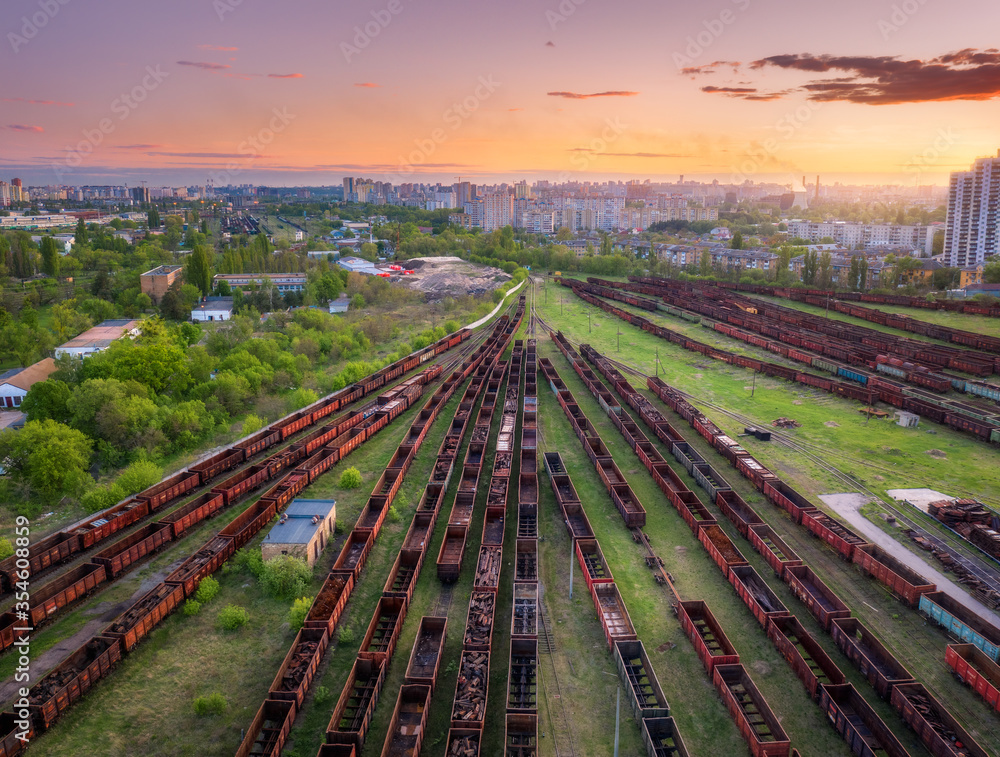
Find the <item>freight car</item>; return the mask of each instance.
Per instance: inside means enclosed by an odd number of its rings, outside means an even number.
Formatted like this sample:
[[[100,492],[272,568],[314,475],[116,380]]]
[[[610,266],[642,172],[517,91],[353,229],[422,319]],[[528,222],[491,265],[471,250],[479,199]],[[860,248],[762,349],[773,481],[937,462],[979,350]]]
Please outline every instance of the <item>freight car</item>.
[[[947,663],[953,670],[956,677],[975,691],[992,708],[1000,713],[1000,667],[977,647],[971,644],[954,644],[947,647],[945,658]]]
[[[834,728],[846,741],[853,754],[862,757],[909,757],[909,754],[891,731],[850,682],[838,685],[821,684],[819,703],[821,708],[826,714]]]
[[[770,618],[767,630],[768,636],[802,682],[812,699],[817,700],[820,695],[820,686],[843,684],[846,680],[843,674],[819,644],[802,626],[794,616]]]
[[[778,720],[742,665],[719,665],[714,668],[713,679],[715,686],[747,742],[754,757],[788,757],[790,743]]]
[[[958,722],[951,713],[932,696],[923,685],[917,682],[898,684],[892,689],[891,704],[902,715],[903,719],[917,734],[934,757],[988,757],[987,753]]]
[[[327,744],[353,744],[358,751],[362,749],[386,675],[386,664],[383,658],[365,659],[358,657],[349,674],[347,682],[334,710],[326,732]]]
[[[789,615],[789,612],[770,588],[750,565],[730,567],[728,578],[741,598],[751,611],[762,627],[766,628],[770,617]]]
[[[947,633],[965,642],[978,646],[991,660],[1000,661],[1000,631],[943,592],[921,594],[917,610],[945,629]]]
[[[404,684],[401,688],[389,725],[381,754],[384,757],[402,757],[419,754],[425,733],[431,697],[431,688],[425,685]]]
[[[408,684],[422,684],[430,687],[432,691],[436,685],[447,635],[447,617],[423,616],[420,622],[406,671],[404,681]]]
[[[670,708],[641,641],[619,641],[615,643],[614,654],[619,676],[625,689],[637,724],[647,718],[669,717]]]
[[[851,611],[835,593],[821,581],[809,567],[805,565],[786,567],[784,571],[784,579],[798,599],[803,602],[825,630],[829,631],[831,622],[835,619],[851,617]]]
[[[893,687],[899,684],[914,681],[913,677],[902,665],[861,622],[853,618],[840,618],[832,621],[830,631],[834,641],[841,650],[855,665],[868,680],[879,695],[884,698],[888,698]]]
[[[689,757],[689,753],[676,726],[673,717],[644,719],[641,724],[643,740],[647,751],[647,757]]]
[[[705,602],[700,600],[679,602],[676,608],[682,627],[694,646],[697,653],[710,676],[711,676],[716,665],[728,665],[739,664],[740,660],[739,655]]]
[[[936,586],[905,565],[900,562],[876,545],[867,544],[856,547],[853,558],[854,563],[864,572],[870,575],[890,589],[891,592],[911,608],[918,606],[921,595],[936,592]]]

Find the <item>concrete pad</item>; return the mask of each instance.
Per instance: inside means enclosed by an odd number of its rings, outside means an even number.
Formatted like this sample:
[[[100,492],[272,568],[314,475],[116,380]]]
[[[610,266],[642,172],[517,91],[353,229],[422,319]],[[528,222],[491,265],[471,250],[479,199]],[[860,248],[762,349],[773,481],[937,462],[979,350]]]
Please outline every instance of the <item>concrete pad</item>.
[[[926,488],[917,488],[913,489],[902,489],[886,490],[889,496],[898,501],[905,501],[924,512],[928,512],[928,505],[932,502],[943,500],[954,500],[954,497]]]
[[[827,505],[840,514],[846,510],[860,511],[861,507],[870,502],[871,498],[869,496],[859,493],[836,493],[832,494],[823,494],[818,497]]]

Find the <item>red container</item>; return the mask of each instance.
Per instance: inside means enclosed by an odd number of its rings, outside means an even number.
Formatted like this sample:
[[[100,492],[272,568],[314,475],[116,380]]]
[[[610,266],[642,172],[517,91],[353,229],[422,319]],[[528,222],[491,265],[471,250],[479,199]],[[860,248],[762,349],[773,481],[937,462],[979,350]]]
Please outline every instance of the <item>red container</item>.
[[[778,720],[742,665],[716,665],[713,674],[713,681],[723,700],[749,746],[751,754],[755,757],[789,757],[790,743]]]
[[[795,522],[801,524],[805,515],[818,512],[817,508],[800,494],[787,484],[779,479],[774,478],[766,482],[762,491],[772,502],[789,513]]]
[[[892,689],[891,704],[902,716],[904,721],[915,731],[930,753],[936,757],[988,757],[988,753],[981,747],[955,719],[953,715],[931,695],[920,682],[900,683]],[[957,742],[962,743],[961,747],[957,747]]]
[[[296,708],[293,702],[287,701],[265,700],[248,728],[245,736],[236,753],[236,757],[249,757],[257,755],[279,755],[290,732],[296,715]]]
[[[459,673],[451,718],[451,729],[461,728],[482,729],[485,723],[488,691],[490,654],[486,652],[462,651],[459,663]]]
[[[575,540],[575,551],[587,585],[588,592],[592,592],[593,585],[597,583],[613,583],[613,577],[597,541],[591,538],[585,538]]]
[[[434,689],[437,681],[447,636],[447,617],[423,616],[420,622],[404,678],[405,684],[422,684]]]
[[[216,484],[211,491],[215,493],[222,493],[226,506],[234,504],[236,500],[248,492],[259,487],[270,478],[270,471],[267,463],[262,463],[244,469],[222,482]]]
[[[837,595],[818,578],[807,565],[785,567],[784,578],[795,595],[803,602],[825,630],[829,631],[831,622],[838,618],[848,618],[852,615],[850,610]]]
[[[457,580],[461,571],[461,567],[468,533],[468,526],[461,526],[449,525],[442,541],[437,560],[437,572],[439,580],[450,583]]]
[[[710,676],[716,665],[724,665],[739,664],[739,655],[704,601],[681,601],[678,606],[678,616],[682,626],[694,646],[698,655]]]
[[[145,490],[136,495],[136,501],[148,501],[150,512],[158,509],[187,492],[199,486],[202,480],[199,473],[186,470],[176,474]]]
[[[830,630],[833,640],[849,659],[855,664],[881,697],[888,698],[893,687],[898,684],[913,681],[913,677],[867,628],[855,618],[843,618],[833,620]]]
[[[148,501],[140,501],[133,498],[118,504],[104,511],[98,516],[90,519],[78,528],[74,529],[74,533],[81,532],[81,548],[85,550],[109,537],[113,534],[147,517],[150,513]]]
[[[163,620],[177,608],[184,600],[184,589],[181,584],[161,583],[140,599],[103,631],[104,637],[121,639],[124,652],[129,652]]]
[[[222,536],[216,536],[203,546],[200,550],[185,561],[172,573],[167,577],[166,582],[182,585],[184,589],[184,596],[188,598],[192,597],[196,591],[198,585],[203,578],[215,572],[235,551],[234,541],[232,537]]]
[[[152,554],[173,539],[172,526],[155,523],[149,525],[111,545],[95,555],[92,559],[94,563],[104,566],[107,572],[108,580],[112,580],[148,555]]]
[[[424,685],[404,684],[400,690],[381,753],[382,757],[395,757],[399,755],[419,755],[425,734],[431,698],[431,687]]]
[[[36,629],[49,618],[67,606],[95,591],[100,585],[109,580],[104,566],[88,563],[77,567],[47,583],[31,594],[28,600],[30,607],[29,611],[30,625]],[[5,627],[4,631],[17,627],[28,626],[29,622],[15,620],[12,625]],[[9,644],[3,644],[0,649],[6,649]],[[8,633],[3,633],[0,637],[7,637]]]
[[[912,608],[917,608],[921,594],[936,592],[936,585],[927,583],[924,578],[874,544],[866,544],[856,547],[852,560],[864,571],[889,588],[895,595]]]
[[[751,526],[764,524],[764,522],[757,514],[743,499],[737,492],[730,490],[718,491],[716,498],[716,504],[727,518],[735,525],[740,534],[746,538],[750,538],[749,531]]]
[[[383,596],[401,598],[409,605],[423,561],[424,553],[420,550],[404,550],[400,551],[386,581],[383,592]]]
[[[794,616],[771,618],[768,625],[767,634],[792,668],[814,700],[819,698],[821,685],[839,685],[845,682],[843,674],[823,649]]]
[[[107,675],[121,659],[122,651],[120,640],[96,636],[74,652],[30,689],[28,709],[36,729],[45,730],[51,727],[62,714]]]
[[[624,603],[615,583],[595,583],[591,589],[591,595],[610,650],[614,652],[616,641],[636,640],[637,636]]]
[[[226,449],[199,462],[189,467],[189,471],[196,472],[200,475],[200,485],[204,486],[218,475],[239,465],[244,461],[244,452],[240,449]]]
[[[349,571],[332,571],[325,581],[312,605],[304,623],[303,628],[326,629],[328,634],[332,634],[354,588],[354,574]]]
[[[330,744],[352,744],[360,753],[367,735],[378,699],[385,681],[386,665],[383,659],[367,659],[357,658],[354,664],[333,713],[326,732],[326,741]]]
[[[325,628],[317,629],[303,628],[296,636],[272,683],[268,696],[270,700],[281,700],[293,702],[297,710],[301,708],[302,704],[329,643],[329,635]]]
[[[813,533],[828,543],[846,560],[851,560],[856,546],[867,544],[865,540],[832,518],[820,512],[805,512],[802,517],[802,523]]]
[[[178,509],[161,517],[157,523],[171,527],[172,539],[178,539],[184,532],[210,517],[224,507],[225,500],[223,494],[214,491],[205,493]]]
[[[966,644],[947,645],[945,659],[948,664],[965,684],[969,686],[993,709],[1000,712],[1000,666],[974,645]]]
[[[747,561],[731,541],[722,528],[717,525],[709,525],[699,528],[698,533],[699,539],[709,553],[713,560],[722,571],[724,576],[728,579],[729,571],[732,566],[747,565]]]
[[[766,628],[770,617],[782,616],[790,614],[787,609],[751,566],[733,566],[729,572],[729,580],[762,627]]]
[[[219,535],[232,537],[237,550],[253,539],[256,535],[276,514],[274,502],[260,500],[249,507],[228,525],[219,531]]]
[[[827,715],[835,730],[842,735],[852,752],[859,757],[910,757],[909,753],[904,749],[895,736],[861,695],[857,692],[852,684],[846,683],[838,686],[820,685],[819,706]]]
[[[768,525],[751,525],[749,532],[749,537],[752,545],[764,558],[773,569],[777,577],[784,578],[785,570],[789,567],[799,566],[804,563],[791,549]]]

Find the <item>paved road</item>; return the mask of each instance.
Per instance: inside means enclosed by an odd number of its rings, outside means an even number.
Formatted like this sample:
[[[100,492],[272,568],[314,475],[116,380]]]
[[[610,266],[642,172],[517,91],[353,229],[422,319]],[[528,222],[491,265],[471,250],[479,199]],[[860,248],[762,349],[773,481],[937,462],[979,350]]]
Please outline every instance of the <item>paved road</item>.
[[[988,608],[969,594],[961,585],[897,541],[861,514],[860,509],[869,499],[863,494],[850,493],[846,494],[820,495],[820,499],[871,542],[877,545],[899,561],[935,583],[938,589],[1000,629],[1000,615]]]

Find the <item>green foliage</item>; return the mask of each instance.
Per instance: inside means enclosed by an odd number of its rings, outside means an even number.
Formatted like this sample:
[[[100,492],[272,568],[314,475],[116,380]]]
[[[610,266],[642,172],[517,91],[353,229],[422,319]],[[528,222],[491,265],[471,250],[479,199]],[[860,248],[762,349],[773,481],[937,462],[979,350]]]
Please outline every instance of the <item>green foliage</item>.
[[[349,308],[352,310],[361,310],[365,308],[366,304],[366,300],[362,294],[358,293],[353,296],[350,302]]]
[[[345,489],[355,489],[361,486],[362,482],[362,477],[360,472],[356,467],[352,466],[343,471],[339,481],[340,488]]]
[[[287,405],[290,411],[293,411],[315,403],[319,398],[316,392],[310,389],[300,388],[290,394],[287,401]]]
[[[125,496],[139,492],[159,482],[163,477],[163,469],[151,461],[142,459],[129,464],[118,478],[116,483],[124,492]]]
[[[206,604],[216,597],[220,589],[220,585],[218,581],[211,576],[207,576],[199,583],[198,588],[195,594],[195,600],[201,604]]]
[[[264,563],[260,551],[244,547],[236,551],[231,561],[233,569],[248,573],[258,579],[262,578],[264,571]]]
[[[182,611],[185,616],[193,616],[201,612],[202,603],[194,599],[188,599],[183,606]]]
[[[401,518],[401,514],[395,506],[391,506],[387,513],[387,518],[390,523],[396,523],[400,522]]]
[[[29,421],[50,419],[63,423],[67,422],[70,418],[67,404],[71,396],[71,390],[67,383],[52,378],[35,384],[30,388],[21,405],[21,411],[25,413]]]
[[[1000,283],[1000,260],[995,260],[989,262],[984,265],[983,276],[983,281],[986,283]]]
[[[106,509],[114,505],[129,495],[127,494],[118,483],[113,483],[107,486],[100,486],[93,489],[84,494],[81,499],[81,504],[88,513],[95,513]]]
[[[338,644],[343,645],[349,645],[355,643],[356,637],[354,630],[349,627],[343,627],[340,631],[338,638]]]
[[[41,241],[40,250],[42,258],[42,271],[47,275],[53,278],[58,277],[60,266],[59,244],[52,236],[44,236]]]
[[[234,631],[248,624],[249,622],[249,612],[243,607],[233,604],[229,604],[220,611],[218,617],[219,624],[222,629],[226,631]]]
[[[321,685],[316,688],[314,696],[314,700],[317,705],[323,705],[332,700],[332,695],[330,691],[326,686]]]
[[[265,427],[266,422],[254,413],[248,413],[244,418],[242,424],[241,433],[244,435],[250,435],[255,433]]]
[[[195,714],[200,717],[214,716],[223,715],[229,705],[226,699],[221,693],[215,693],[208,695],[195,698],[193,704]]]
[[[296,631],[301,629],[307,617],[314,599],[306,596],[295,599],[290,609],[288,618],[291,629]]]
[[[0,537],[0,560],[5,559],[14,554],[14,547],[8,538],[4,537]]]
[[[313,572],[305,561],[290,555],[282,555],[263,562],[263,569],[259,579],[262,587],[266,593],[275,598],[282,599],[290,599],[301,595],[305,592]]]
[[[445,332],[452,333],[459,330],[460,325],[457,321],[451,320],[447,320],[444,325]]]
[[[54,501],[65,495],[78,495],[90,480],[87,471],[93,446],[91,441],[82,433],[50,419],[39,421],[30,421],[20,430],[6,430],[0,433],[0,460],[5,460],[5,466],[12,479],[26,484],[36,493],[49,501]]]

